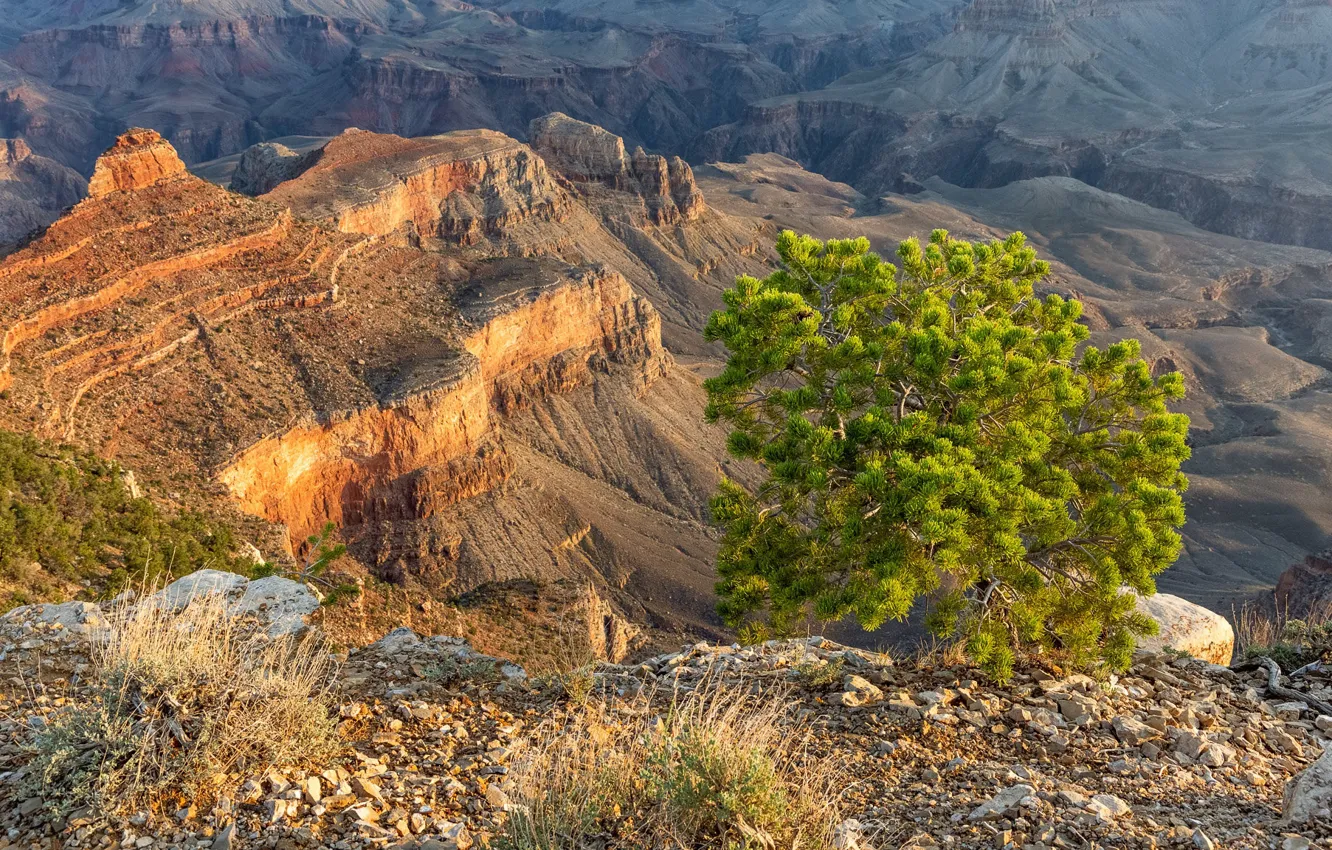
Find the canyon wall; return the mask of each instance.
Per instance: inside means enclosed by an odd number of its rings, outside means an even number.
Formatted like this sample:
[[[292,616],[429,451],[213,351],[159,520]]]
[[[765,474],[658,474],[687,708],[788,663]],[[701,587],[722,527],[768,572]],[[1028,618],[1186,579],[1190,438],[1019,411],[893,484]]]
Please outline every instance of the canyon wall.
[[[641,218],[656,225],[667,225],[699,219],[705,208],[702,195],[695,183],[691,167],[678,157],[668,157],[646,153],[640,146],[629,156],[621,138],[606,130],[557,112],[534,120],[528,130],[531,145],[542,157],[567,178],[577,184],[594,183],[637,196],[642,202]]]
[[[470,244],[486,236],[498,234],[532,216],[554,221],[566,213],[567,201],[543,162],[527,146],[499,133],[482,130],[411,139],[350,130],[333,139],[315,155],[301,158],[307,168],[292,167],[293,174],[269,193],[266,199],[291,207],[307,217],[327,222],[343,232],[382,236],[409,227],[415,234],[445,238],[456,244]]]
[[[475,328],[463,338],[454,374],[428,389],[363,410],[340,411],[296,426],[247,448],[218,475],[244,510],[285,525],[297,541],[331,521],[353,534],[366,522],[425,519],[444,507],[493,488],[508,477],[507,457],[495,443],[495,413],[509,413],[548,393],[568,391],[587,382],[609,362],[632,364],[644,385],[660,372],[665,362],[656,312],[616,273],[589,268],[535,288],[498,290],[500,284],[464,295],[464,314]]]
[[[33,232],[55,220],[63,209],[76,203],[86,195],[87,182],[77,172],[50,159],[36,155],[24,140],[0,138],[0,255]]]

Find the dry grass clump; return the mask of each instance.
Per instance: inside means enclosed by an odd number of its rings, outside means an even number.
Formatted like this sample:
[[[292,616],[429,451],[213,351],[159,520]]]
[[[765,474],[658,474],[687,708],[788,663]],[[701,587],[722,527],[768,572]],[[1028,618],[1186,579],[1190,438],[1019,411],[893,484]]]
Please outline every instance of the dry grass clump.
[[[223,599],[203,596],[176,613],[150,603],[121,605],[109,615],[106,636],[94,646],[91,694],[57,717],[36,739],[35,752],[25,771],[28,786],[61,814],[82,808],[95,816],[160,808],[209,799],[233,772],[259,773],[276,766],[325,759],[337,750],[329,690],[332,670],[326,648],[316,639],[270,639],[230,617]]]
[[[1332,660],[1332,600],[1317,600],[1299,617],[1292,616],[1288,603],[1274,597],[1271,603],[1264,605],[1248,603],[1232,611],[1239,655],[1244,658],[1271,657],[1284,670],[1288,672],[1312,662]]]
[[[579,850],[590,846],[645,850],[664,848],[709,848],[713,850],[828,850],[838,819],[836,774],[829,762],[814,757],[783,720],[789,706],[783,694],[755,696],[745,684],[712,682],[689,694],[677,696],[660,712],[648,696],[626,703],[591,702],[556,728],[539,730],[516,770],[515,808],[500,846],[512,850]]]

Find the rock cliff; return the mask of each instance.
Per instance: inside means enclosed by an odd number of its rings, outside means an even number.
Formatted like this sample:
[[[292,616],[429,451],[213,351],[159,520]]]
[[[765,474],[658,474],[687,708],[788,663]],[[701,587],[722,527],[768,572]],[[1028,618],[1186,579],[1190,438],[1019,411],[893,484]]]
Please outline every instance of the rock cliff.
[[[120,137],[112,148],[101,156],[96,162],[88,191],[90,197],[97,198],[113,192],[132,191],[149,187],[159,182],[181,177],[186,174],[185,166],[173,147],[154,130],[133,129]]]
[[[35,155],[23,139],[0,139],[0,255],[29,234],[53,221],[63,209],[76,203],[86,194],[86,181],[76,172],[50,159]]]
[[[490,490],[507,480],[511,464],[493,442],[497,424],[491,416],[511,412],[551,392],[567,392],[590,380],[602,361],[629,363],[641,369],[644,383],[659,374],[664,364],[659,322],[650,304],[634,295],[621,276],[598,269],[575,270],[565,277],[535,263],[516,262],[460,297],[467,329],[454,364],[423,385],[396,388],[383,402],[368,409],[340,412],[323,421],[296,425],[243,451],[218,476],[245,510],[286,526],[300,540],[330,520],[354,533],[368,523],[426,519],[460,501]],[[515,290],[511,281],[526,279],[534,283]]]
[[[543,161],[524,145],[502,134],[481,130],[414,139],[349,130],[322,147],[303,169],[296,163],[290,181],[275,187],[268,198],[347,232],[383,236],[408,227],[414,235],[442,238],[456,244],[471,244],[482,238],[499,234],[532,217],[551,221],[566,216],[567,199],[558,190]]]
[[[230,189],[251,196],[264,195],[281,183],[301,174],[317,161],[319,154],[316,150],[302,155],[279,143],[265,142],[246,149],[241,156],[230,178]]]
[[[560,128],[560,142],[544,131],[534,136],[556,146],[543,153],[501,134],[479,129],[413,139],[358,131],[346,132],[307,154],[273,161],[273,152],[255,148],[241,157],[256,163],[269,163],[288,176],[262,197],[289,206],[298,217],[321,220],[341,230],[391,238],[437,252],[461,248],[474,257],[552,257],[575,265],[598,264],[617,271],[662,314],[665,341],[675,351],[693,353],[703,349],[700,330],[722,287],[742,273],[760,273],[764,267],[755,223],[708,210],[687,163],[644,154],[636,158],[625,153],[624,141],[602,129],[561,116],[547,116],[532,126]],[[209,173],[220,162],[202,166]]]
[[[298,174],[257,199],[228,192],[184,172],[168,144],[149,132],[127,135],[97,165],[97,191],[0,266],[4,396],[0,423],[80,442],[134,469],[143,491],[259,526],[251,536],[271,557],[289,557],[329,520],[339,525],[356,564],[383,577],[420,584],[418,594],[457,593],[494,581],[567,578],[596,583],[610,603],[644,621],[648,603],[662,621],[711,625],[707,568],[713,545],[702,515],[724,454],[721,436],[682,411],[702,409],[698,379],[674,366],[661,344],[661,317],[632,281],[658,279],[523,143],[482,131],[416,140],[354,132],[334,139]],[[634,602],[628,585],[656,588],[656,602]]]
[[[644,218],[654,224],[663,225],[698,219],[704,211],[703,198],[695,183],[691,167],[677,156],[669,158],[644,152],[641,146],[628,156],[622,139],[602,128],[570,118],[562,113],[554,113],[533,121],[528,131],[532,147],[568,179],[576,183],[601,183],[619,191],[632,193],[642,199]]]

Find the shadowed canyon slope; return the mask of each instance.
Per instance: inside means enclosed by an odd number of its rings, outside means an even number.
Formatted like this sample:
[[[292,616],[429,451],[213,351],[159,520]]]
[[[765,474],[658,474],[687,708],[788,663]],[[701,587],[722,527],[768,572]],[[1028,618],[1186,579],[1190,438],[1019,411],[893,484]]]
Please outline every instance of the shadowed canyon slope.
[[[487,0],[474,4],[421,0],[211,0],[199,3],[42,3],[8,0],[6,22],[0,25],[0,135],[24,139],[38,153],[84,171],[119,130],[139,123],[161,129],[189,163],[236,154],[253,143],[294,134],[332,136],[352,126],[409,136],[485,126],[525,140],[529,121],[554,110],[603,126],[637,144],[703,161],[734,161],[749,153],[775,151],[867,192],[914,191],[932,176],[978,189],[1041,176],[1066,176],[1176,212],[1204,229],[1255,239],[1332,249],[1332,160],[1324,143],[1330,129],[1332,8],[1320,0],[880,0],[758,3],[748,0]]]
[[[357,560],[381,576],[463,591],[483,583],[520,578],[589,580],[617,592],[619,602],[653,624],[709,628],[712,544],[702,509],[725,461],[720,434],[700,424],[700,379],[674,363],[662,345],[660,314],[601,253],[658,290],[675,276],[716,294],[698,266],[718,266],[717,281],[760,265],[735,250],[753,227],[704,209],[686,165],[661,162],[662,185],[598,186],[596,199],[583,196],[527,146],[486,130],[417,140],[350,132],[331,141],[308,169],[258,200],[232,193],[188,174],[171,146],[152,131],[133,131],[98,160],[89,198],[0,265],[5,425],[87,444],[135,469],[147,490],[214,511],[240,512],[267,522],[255,534],[270,553],[336,521]],[[696,203],[658,234],[649,218],[666,203],[648,188]],[[638,220],[642,245],[624,246],[602,222]],[[709,249],[693,260],[681,244]]]

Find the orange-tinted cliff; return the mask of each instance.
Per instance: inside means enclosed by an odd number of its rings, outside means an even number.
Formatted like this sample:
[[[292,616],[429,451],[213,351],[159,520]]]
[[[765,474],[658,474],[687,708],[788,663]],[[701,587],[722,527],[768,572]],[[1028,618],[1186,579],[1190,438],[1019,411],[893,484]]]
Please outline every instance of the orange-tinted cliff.
[[[136,127],[121,136],[112,148],[97,160],[89,186],[89,196],[95,198],[119,191],[133,191],[149,187],[163,181],[184,176],[187,170],[174,148],[155,131]]]
[[[478,130],[414,139],[351,130],[331,140],[297,178],[278,185],[269,195],[269,199],[300,211],[308,217],[327,222],[341,231],[383,236],[408,227],[421,236],[445,238],[464,245],[505,231],[532,214],[551,220],[564,216],[568,204],[542,160],[524,145],[498,132]]]
[[[224,190],[185,172],[171,147],[150,131],[133,131],[99,160],[90,195],[21,251],[0,260],[0,333],[2,337],[0,424],[77,441],[130,467],[149,496],[232,517],[268,558],[302,548],[304,538],[332,520],[355,561],[383,577],[459,592],[493,581],[530,578],[592,581],[627,606],[651,595],[663,622],[710,623],[713,540],[703,518],[724,459],[723,435],[701,424],[701,381],[666,354],[657,302],[672,312],[674,333],[684,339],[682,320],[734,273],[762,270],[747,254],[755,227],[699,207],[657,224],[647,217],[643,184],[581,184],[518,141],[484,130],[413,140],[351,131],[306,154],[274,149],[252,155],[246,179],[269,192],[255,198]],[[662,161],[669,186],[687,185]]]

